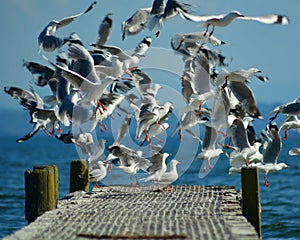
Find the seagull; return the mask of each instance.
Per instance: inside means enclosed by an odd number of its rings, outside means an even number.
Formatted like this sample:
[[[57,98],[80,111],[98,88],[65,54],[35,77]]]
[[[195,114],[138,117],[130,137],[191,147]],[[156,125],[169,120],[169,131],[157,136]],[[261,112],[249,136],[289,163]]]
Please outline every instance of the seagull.
[[[288,136],[288,130],[292,128],[296,128],[300,133],[300,121],[296,115],[289,115],[289,113],[286,117],[286,118],[282,124],[281,125],[279,129],[279,133],[282,133],[285,129],[285,134],[283,139],[286,140],[287,140]]]
[[[124,72],[129,74],[130,75],[129,71],[136,69],[139,63],[141,58],[144,57],[150,46],[153,39],[149,36],[145,36],[139,43],[136,47],[131,55],[129,55],[124,51],[120,48],[115,46],[111,46],[105,45],[99,46],[99,49],[104,50],[108,52],[113,55],[117,56],[117,58],[120,63],[120,69],[123,69]],[[97,66],[97,70],[102,71],[107,74],[105,68],[110,67],[109,63],[105,60],[104,64],[99,64],[100,66]],[[102,65],[104,66],[101,68],[99,67]],[[123,73],[122,70],[121,73]]]
[[[218,81],[222,81],[224,78],[225,82],[222,87],[225,88],[225,86],[227,86],[228,81],[233,82],[245,82],[249,81],[250,78],[254,76],[258,78],[260,80],[264,82],[268,81],[268,77],[266,76],[259,75],[257,74],[262,72],[262,71],[256,68],[252,67],[253,68],[246,69],[242,69],[231,72],[229,72],[224,68],[223,68],[221,73],[219,77],[218,76]]]
[[[160,31],[165,21],[175,17],[176,16],[181,12],[183,12],[187,13],[189,11],[185,8],[188,6],[192,6],[190,4],[182,3],[175,0],[168,0],[166,4],[163,12],[162,13],[163,5],[164,4],[160,4],[159,9],[159,11],[154,11],[153,7],[155,7],[154,3],[151,9],[152,13],[155,12],[155,14],[150,15],[150,17],[148,21],[147,26],[150,31],[155,31],[156,37],[158,37],[160,33]]]
[[[130,36],[135,35],[144,30],[147,26],[148,17],[151,11],[151,8],[143,8],[139,9],[128,19],[122,22],[122,40],[123,40],[127,37],[125,36]]]
[[[228,129],[227,132],[227,136],[231,136],[232,138],[233,143],[236,148],[234,152],[230,154],[230,163],[231,167],[241,167],[245,165],[250,165],[251,163],[261,161],[261,156],[258,156],[259,149],[259,143],[254,146],[251,145],[248,140],[247,133],[246,129],[242,120],[238,118],[236,118]],[[258,155],[254,157],[255,154],[258,154]]]
[[[290,156],[295,156],[300,155],[300,147],[295,147],[291,149],[290,149],[288,153]]]
[[[191,110],[182,114],[182,115],[175,131],[174,130],[174,135],[177,131],[181,142],[183,141],[182,132],[184,130],[189,133],[192,137],[200,142],[201,142],[200,138],[190,129],[198,124],[204,123],[209,119],[205,117],[203,119],[202,116],[198,115],[196,111],[192,110]]]
[[[64,18],[58,21],[56,20],[52,20],[42,31],[39,35],[38,38],[38,42],[40,49],[39,51],[43,50],[44,51],[48,52],[52,52],[56,49],[61,47],[69,40],[66,38],[62,38],[55,36],[56,31],[61,27],[65,26],[69,24],[75,20],[78,17],[87,13],[92,10],[94,6],[97,2],[95,1],[83,12],[79,13],[79,14]]]
[[[160,182],[160,184],[165,185],[167,185],[167,190],[171,190],[170,185],[171,183],[175,182],[178,178],[177,165],[182,163],[175,159],[172,159],[169,164],[170,168],[170,170],[165,172],[161,177]],[[159,183],[155,181],[154,181],[154,183]]]
[[[92,119],[92,125],[90,129],[90,131],[93,131],[98,123],[101,124],[102,121],[110,116],[112,116],[113,111],[115,111],[116,107],[120,104],[125,97],[124,94],[112,93],[103,93],[98,102],[97,106],[95,108],[95,112],[94,117],[96,118]]]
[[[270,114],[275,114],[274,116],[270,118],[270,122],[271,121],[275,120],[278,114],[280,113],[284,114],[288,114],[299,115],[300,113],[300,97],[297,97],[296,99],[291,102],[284,104],[281,105],[277,107],[270,112]]]
[[[12,97],[18,100],[20,105],[22,105],[25,109],[29,111],[30,117],[30,123],[34,124],[32,131],[20,138],[15,141],[19,142],[23,142],[29,139],[37,133],[41,129],[50,137],[54,132],[54,128],[57,127],[59,122],[54,109],[44,109],[44,103],[40,96],[32,89],[29,91],[20,88],[14,87],[4,87],[4,91]],[[50,130],[46,129],[49,124],[50,126]]]
[[[137,124],[136,134],[136,138],[139,139],[140,139],[141,136],[143,131],[146,133],[146,137],[145,138],[148,142],[150,141],[148,133],[150,126],[155,123],[158,123],[159,119],[159,107],[158,105],[149,103],[150,104],[143,104],[140,109],[138,125]]]
[[[196,157],[196,159],[200,159],[204,160],[203,167],[203,172],[205,172],[207,171],[206,166],[206,159],[209,166],[210,170],[214,169],[210,162],[210,160],[217,157],[224,152],[223,151],[221,148],[216,148],[217,134],[218,134],[216,129],[215,128],[208,125],[205,126],[205,131],[202,146],[202,150]]]
[[[276,163],[282,148],[282,144],[280,136],[277,125],[275,124],[277,123],[272,123],[272,122],[267,125],[267,130],[265,133],[266,137],[267,135],[268,141],[264,146],[263,158],[263,162],[254,164],[252,165],[257,167],[260,172],[264,173],[265,185],[267,188],[269,185],[269,183],[267,179],[267,174],[270,172],[276,172],[289,167],[284,163]]]
[[[101,161],[93,161],[92,165],[89,170],[90,180],[90,182],[95,182],[95,187],[98,188],[100,187],[98,183],[100,181],[105,178],[105,177],[107,174],[107,170],[106,163],[104,163]]]
[[[169,153],[163,153],[160,151],[156,151],[151,157],[151,161],[152,165],[147,169],[147,173],[148,171],[150,175],[147,177],[140,179],[144,181],[144,182],[153,181],[151,182],[155,182],[159,185],[158,186],[157,190],[160,190],[160,184],[161,178],[166,171],[167,170],[167,166],[165,162],[166,160],[170,155]],[[152,192],[154,189],[155,188],[152,188]]]
[[[87,154],[89,163],[91,163],[101,157],[104,152],[105,148],[105,143],[108,141],[105,139],[100,139],[97,144],[96,142],[95,144],[92,134],[88,132],[84,133],[74,134],[72,139],[70,140],[75,144],[81,149],[82,153],[83,154]]]
[[[98,100],[103,94],[107,87],[115,81],[115,78],[111,76],[108,76],[101,80],[99,79],[95,79],[96,82],[94,82],[69,69],[61,66],[52,62],[45,57],[48,62],[52,65],[61,70],[61,76],[63,77],[73,85],[73,86],[86,94],[78,103],[84,106],[89,104],[92,103],[94,104],[98,102]]]
[[[130,148],[123,145],[114,145],[116,146],[112,146],[108,147],[108,149],[113,156],[117,158],[118,158],[120,163],[118,167],[127,173],[130,174],[130,180],[131,186],[134,186],[134,183],[132,181],[132,176],[135,176],[136,180],[136,185],[140,185],[136,176],[137,173],[140,169],[146,172],[149,167],[150,167],[152,163],[147,159],[142,157],[138,152]]]
[[[183,12],[180,12],[181,17],[188,20],[196,22],[203,22],[200,27],[206,27],[205,34],[206,35],[208,31],[209,26],[213,26],[213,27],[209,35],[211,35],[214,33],[214,29],[216,26],[221,27],[225,27],[229,25],[234,19],[249,20],[256,21],[265,24],[277,24],[284,25],[289,24],[289,18],[286,16],[282,15],[272,14],[260,16],[246,16],[243,14],[237,11],[231,11],[230,13],[221,15],[206,15],[198,16],[187,13],[182,11]]]
[[[194,33],[176,34],[177,35],[173,36],[171,42],[172,40],[173,44],[177,44],[177,50],[180,49],[181,45],[184,43],[208,43],[212,45],[213,46],[218,46],[226,44],[224,41],[222,41],[214,36],[205,35],[205,32],[192,32]]]

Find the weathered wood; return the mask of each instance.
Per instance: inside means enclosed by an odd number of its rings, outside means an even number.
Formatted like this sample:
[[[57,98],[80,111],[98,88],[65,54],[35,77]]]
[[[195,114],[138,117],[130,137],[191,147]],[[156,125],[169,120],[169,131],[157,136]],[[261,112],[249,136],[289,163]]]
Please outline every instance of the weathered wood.
[[[243,214],[247,219],[255,228],[259,236],[261,236],[261,218],[260,199],[259,184],[258,169],[255,167],[243,167],[242,170],[241,174],[242,190],[242,210]]]
[[[80,190],[82,190],[88,192],[89,190],[89,162],[86,160],[75,160],[71,162],[70,181],[70,193],[73,192]]]
[[[35,220],[39,216],[45,212],[51,210],[56,209],[58,201],[58,170],[57,166],[34,166],[33,171],[29,170],[25,170],[25,217],[29,223]]]

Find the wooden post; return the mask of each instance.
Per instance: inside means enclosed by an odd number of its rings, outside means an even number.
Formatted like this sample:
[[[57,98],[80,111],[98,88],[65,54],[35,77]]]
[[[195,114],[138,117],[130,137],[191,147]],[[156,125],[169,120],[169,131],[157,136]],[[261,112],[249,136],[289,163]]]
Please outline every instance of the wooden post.
[[[28,222],[29,223],[34,221],[37,217],[41,215],[45,212],[51,210],[56,209],[58,201],[58,170],[57,166],[53,165],[51,166],[34,166],[33,171],[29,170],[25,170],[25,216]]]
[[[86,160],[75,160],[71,162],[70,181],[70,192],[74,192],[80,190],[82,190],[88,192],[89,190],[89,162]]]
[[[243,214],[247,219],[255,228],[260,238],[261,236],[261,220],[260,197],[259,186],[258,169],[255,167],[243,167],[242,170],[241,174],[242,186],[242,208]]]

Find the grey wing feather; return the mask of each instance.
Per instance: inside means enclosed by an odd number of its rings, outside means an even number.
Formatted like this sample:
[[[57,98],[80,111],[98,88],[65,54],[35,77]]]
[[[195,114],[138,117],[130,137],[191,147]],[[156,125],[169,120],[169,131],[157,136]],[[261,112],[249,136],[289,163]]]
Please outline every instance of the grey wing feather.
[[[92,10],[94,6],[96,3],[96,1],[94,1],[85,11],[73,16],[67,17],[63,19],[62,18],[59,22],[59,26],[58,24],[57,29],[66,25],[70,24],[72,22],[78,17],[87,13]]]

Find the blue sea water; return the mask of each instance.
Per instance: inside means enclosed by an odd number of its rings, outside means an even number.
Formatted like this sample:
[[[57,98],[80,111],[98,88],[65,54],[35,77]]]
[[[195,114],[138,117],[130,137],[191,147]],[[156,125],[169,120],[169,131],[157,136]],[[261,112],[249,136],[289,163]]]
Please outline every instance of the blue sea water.
[[[25,170],[30,169],[37,165],[49,165],[56,164],[59,169],[59,197],[61,198],[69,192],[69,187],[70,165],[71,161],[79,158],[76,148],[72,145],[67,145],[41,133],[33,138],[23,143],[15,143],[16,136],[8,136],[0,138],[1,153],[0,158],[1,163],[0,174],[1,178],[0,185],[0,237],[10,234],[27,225],[25,218],[25,209],[24,174]],[[264,186],[263,175],[260,174],[260,196],[262,211],[262,235],[263,239],[300,239],[300,192],[299,188],[300,180],[300,156],[292,157],[288,155],[288,150],[293,147],[300,146],[300,134],[296,131],[290,131],[289,138],[283,142],[283,148],[279,158],[279,162],[286,162],[289,168],[277,173],[268,175],[268,179],[270,183],[269,187]],[[200,185],[226,185],[235,186],[239,191],[240,187],[240,175],[228,175],[229,164],[226,157],[222,156],[216,163],[213,170],[205,177],[199,179],[199,172],[202,162],[198,161],[193,161],[188,167],[185,172],[174,184]],[[183,151],[175,157],[182,162],[188,161],[189,156],[188,151]],[[108,181],[112,184],[121,184],[117,177],[110,177]],[[179,141],[174,141],[174,147]]]

